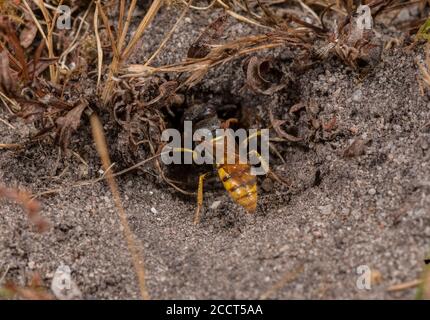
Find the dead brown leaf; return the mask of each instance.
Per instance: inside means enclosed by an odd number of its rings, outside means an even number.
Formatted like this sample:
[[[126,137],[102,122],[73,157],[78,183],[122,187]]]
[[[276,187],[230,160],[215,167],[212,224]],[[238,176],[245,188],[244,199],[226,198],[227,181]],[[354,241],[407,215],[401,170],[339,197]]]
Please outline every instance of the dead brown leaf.
[[[11,76],[9,65],[9,58],[8,54],[6,50],[0,52],[0,90],[6,94],[12,92],[14,87],[14,83]]]
[[[80,124],[81,120],[82,113],[88,106],[88,102],[85,100],[81,100],[80,103],[71,110],[64,116],[60,117],[56,120],[57,128],[57,140],[61,145],[64,150],[66,150],[70,142],[71,134],[76,131]]]
[[[210,52],[212,43],[218,39],[223,35],[226,21],[227,21],[228,15],[224,14],[220,16],[204,30],[198,38],[190,47],[187,54],[187,58],[203,58],[207,56]]]
[[[354,157],[359,156],[365,154],[365,141],[361,139],[356,139],[344,152],[343,156],[346,157]]]
[[[161,102],[166,102],[175,95],[175,92],[179,85],[177,81],[167,81],[159,86],[159,95],[150,101],[143,104],[146,106],[148,106]]]
[[[292,106],[289,110],[289,114],[292,115],[295,113],[296,113],[305,108],[306,108],[306,105],[302,102],[300,102]]]
[[[24,49],[21,45],[18,37],[15,30],[16,29],[11,21],[6,17],[0,16],[0,34],[3,34],[11,48],[13,48],[14,54],[19,64],[20,72],[24,81],[28,80],[29,78],[27,66],[25,53]]]
[[[25,49],[29,47],[33,42],[38,32],[37,27],[30,15],[27,11],[23,11],[25,12],[25,24],[23,29],[20,34],[20,38],[19,36],[21,46]]]
[[[274,84],[270,81],[266,79],[263,75],[267,75],[271,70],[271,63],[270,59],[262,59],[255,56],[250,58],[247,64],[246,69],[246,83],[249,88],[258,93],[266,95],[271,95],[276,92],[284,88],[287,85],[283,83],[278,84]]]
[[[272,126],[275,131],[278,135],[280,137],[286,140],[293,142],[298,142],[304,140],[300,137],[296,137],[285,132],[281,127],[286,121],[287,120],[283,120],[275,119],[271,110],[269,108],[269,115]]]

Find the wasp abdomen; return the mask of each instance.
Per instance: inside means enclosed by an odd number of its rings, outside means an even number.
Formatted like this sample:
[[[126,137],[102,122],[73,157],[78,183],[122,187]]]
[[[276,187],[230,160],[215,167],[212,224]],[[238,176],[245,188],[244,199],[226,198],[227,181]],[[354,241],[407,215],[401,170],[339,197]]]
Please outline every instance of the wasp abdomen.
[[[249,165],[243,164],[234,164],[232,165],[226,164],[224,165],[219,165],[217,169],[220,178],[225,188],[229,193],[233,200],[243,207],[249,212],[251,213],[255,211],[257,202],[257,192],[256,177],[251,174]]]

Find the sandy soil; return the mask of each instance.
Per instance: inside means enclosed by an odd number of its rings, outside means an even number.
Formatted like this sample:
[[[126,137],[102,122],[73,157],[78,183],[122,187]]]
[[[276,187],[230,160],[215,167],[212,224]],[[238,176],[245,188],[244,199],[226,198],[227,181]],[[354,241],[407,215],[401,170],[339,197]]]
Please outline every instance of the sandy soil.
[[[259,112],[266,120],[269,107],[278,119],[286,119],[300,136],[308,137],[304,142],[276,144],[286,163],[272,155],[271,164],[274,171],[291,181],[291,188],[263,179],[259,181],[259,209],[254,216],[246,215],[221,188],[207,188],[202,222],[196,227],[192,222],[195,200],[180,194],[145,172],[152,169],[150,165],[143,170],[120,177],[118,182],[129,221],[144,254],[148,292],[155,299],[197,299],[201,298],[252,299],[264,297],[282,299],[334,299],[357,298],[396,299],[414,298],[415,289],[387,292],[391,285],[417,279],[420,275],[425,255],[429,252],[430,224],[430,103],[427,95],[421,96],[417,80],[418,70],[414,59],[424,57],[421,47],[409,50],[396,47],[383,53],[383,61],[362,81],[335,57],[301,74],[293,74],[290,89],[268,97],[258,97],[246,92],[237,94],[244,83],[241,61],[232,62],[210,73],[194,92],[202,92],[206,100],[223,101],[231,98],[231,102]],[[100,176],[100,164],[85,121],[82,131],[73,138],[72,149],[88,162],[87,167],[74,155],[64,158],[56,145],[41,141],[20,152],[0,151],[0,181],[7,185],[24,187],[37,193],[56,188],[59,192],[40,197],[43,204],[42,214],[51,220],[53,228],[46,234],[35,234],[20,207],[2,200],[0,210],[0,277],[24,285],[31,271],[37,271],[48,285],[61,262],[71,267],[73,277],[86,298],[139,298],[137,283],[109,188],[102,182],[80,187],[71,187],[75,182]],[[193,13],[186,18],[158,60],[169,64],[183,57],[189,45],[207,23],[206,13]],[[152,52],[165,30],[176,20],[178,10],[164,10],[151,27],[160,36],[143,38],[143,50],[132,57],[135,63]],[[314,115],[324,123],[336,116],[337,127],[332,132],[312,132],[306,125],[309,114],[304,112],[291,118],[288,114],[289,107],[298,102],[314,105]],[[0,121],[0,143],[21,142],[37,130],[14,119],[14,130]],[[376,274],[371,290],[358,290],[356,267],[367,264]],[[358,138],[365,142],[363,156],[344,157],[345,150]],[[275,54],[280,63],[288,64],[292,53],[278,48]],[[229,36],[248,33],[247,26],[239,25],[228,29]],[[122,158],[113,154],[113,160],[121,167]],[[222,202],[216,209],[209,208],[217,201]],[[7,119],[6,111],[1,111],[0,118]]]

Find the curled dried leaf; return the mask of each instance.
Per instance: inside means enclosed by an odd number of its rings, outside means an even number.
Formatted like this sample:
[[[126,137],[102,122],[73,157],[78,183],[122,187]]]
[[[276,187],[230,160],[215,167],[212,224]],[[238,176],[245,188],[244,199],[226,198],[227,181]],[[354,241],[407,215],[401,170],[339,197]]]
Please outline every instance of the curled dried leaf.
[[[283,120],[275,119],[270,109],[269,110],[269,117],[273,128],[278,135],[280,137],[288,141],[294,142],[298,142],[303,140],[304,139],[300,137],[296,137],[284,131],[281,127],[286,121],[287,120]]]
[[[268,78],[272,75],[269,73],[273,72],[272,65],[270,59],[262,59],[255,56],[250,58],[246,66],[246,83],[249,88],[258,93],[266,95],[271,95],[276,92],[284,88],[286,85],[285,83],[273,84]]]
[[[179,85],[177,81],[168,81],[159,86],[159,95],[150,101],[143,104],[147,106],[153,105],[157,103],[169,102],[169,100],[174,98],[176,90],[178,86]]]
[[[289,110],[289,114],[292,115],[295,113],[296,113],[305,108],[306,108],[306,105],[302,102],[300,102],[292,106]]]
[[[80,124],[83,111],[88,107],[88,102],[85,100],[81,100],[80,103],[71,110],[64,116],[58,118],[56,122],[57,126],[57,140],[61,145],[64,151],[66,150],[70,142],[71,134],[76,131]]]

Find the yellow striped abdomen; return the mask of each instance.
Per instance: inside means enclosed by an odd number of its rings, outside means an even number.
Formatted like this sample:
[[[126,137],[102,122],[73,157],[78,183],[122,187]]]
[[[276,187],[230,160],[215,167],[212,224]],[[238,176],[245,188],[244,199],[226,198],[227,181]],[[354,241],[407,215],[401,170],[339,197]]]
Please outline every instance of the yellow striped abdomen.
[[[248,212],[252,213],[256,210],[257,200],[257,190],[256,177],[250,173],[250,166],[246,164],[225,164],[217,166],[219,178],[223,183],[224,186],[234,201],[245,208]]]

